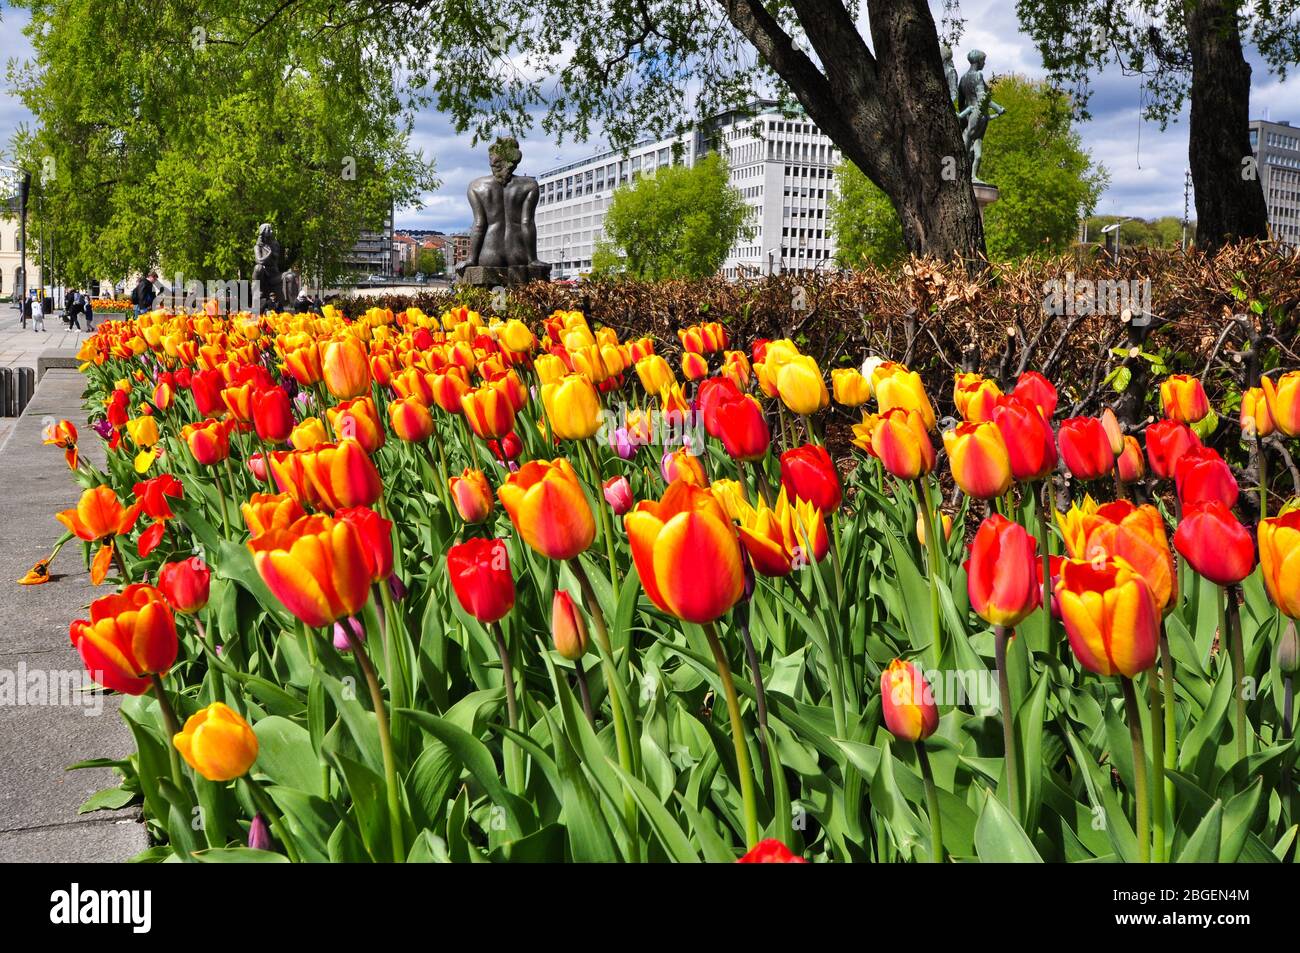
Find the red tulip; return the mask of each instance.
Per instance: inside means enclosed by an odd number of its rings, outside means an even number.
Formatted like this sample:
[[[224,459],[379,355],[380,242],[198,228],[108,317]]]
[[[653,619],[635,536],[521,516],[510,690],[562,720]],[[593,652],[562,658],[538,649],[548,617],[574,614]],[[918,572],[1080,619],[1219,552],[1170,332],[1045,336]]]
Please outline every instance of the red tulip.
[[[1219,500],[1230,509],[1235,505],[1239,494],[1239,488],[1230,468],[1215,449],[1201,446],[1191,449],[1180,458],[1175,468],[1175,480],[1177,493],[1184,508],[1196,503],[1209,500]]]
[[[1057,453],[1053,431],[1037,405],[1028,398],[1014,394],[998,398],[993,411],[993,419],[1003,437],[1010,461],[1012,474],[1015,480],[1025,482],[1043,479],[1053,471],[1056,465]]]
[[[392,523],[367,506],[355,506],[338,510],[335,515],[337,519],[354,526],[361,542],[367,568],[373,582],[385,582],[393,572]]]
[[[1061,422],[1058,436],[1060,452],[1066,467],[1075,479],[1083,481],[1098,479],[1110,473],[1115,465],[1115,455],[1111,447],[1110,440],[1100,420],[1089,417],[1074,417]]]
[[[1162,420],[1150,424],[1145,431],[1145,439],[1147,455],[1151,470],[1158,478],[1165,479],[1174,478],[1176,471],[1177,463],[1188,450],[1201,446],[1201,441],[1186,424],[1172,420]]]
[[[182,561],[165,563],[159,568],[158,587],[169,605],[176,611],[184,613],[194,613],[206,606],[209,598],[211,572],[202,559],[194,557]]]
[[[938,729],[939,715],[931,689],[923,673],[915,664],[895,658],[881,675],[882,712],[887,729],[899,740],[914,742],[926,739]]]
[[[829,454],[823,446],[806,444],[782,453],[780,458],[781,482],[792,497],[808,501],[827,515],[837,510],[842,503],[842,490],[837,472]]]
[[[1035,572],[1039,562],[1036,541],[1023,527],[996,513],[983,521],[970,544],[970,558],[966,561],[968,594],[971,607],[990,624],[1013,628],[1040,606],[1042,601],[1041,580]]]
[[[515,600],[515,589],[510,569],[507,549],[504,540],[475,538],[454,546],[448,551],[447,560],[448,570],[454,592],[465,611],[484,624],[496,622],[510,612]]]
[[[1059,396],[1054,386],[1040,372],[1028,371],[1020,375],[1012,392],[1014,396],[1027,400],[1039,409],[1045,420],[1050,422],[1055,412]]]
[[[1180,554],[1185,557],[1196,572],[1220,586],[1226,586],[1238,584],[1252,572],[1255,562],[1255,546],[1250,534],[1221,500],[1215,499],[1195,504],[1186,510],[1173,538],[1174,545]]]
[[[751,461],[760,459],[766,455],[770,442],[770,431],[760,404],[753,396],[739,394],[733,397],[724,396],[715,403],[715,416],[720,438],[729,456],[741,461]],[[835,487],[838,493],[838,480]]]
[[[737,863],[784,863],[807,864],[806,859],[792,853],[783,843],[773,838],[769,838],[761,841],[739,859]]]

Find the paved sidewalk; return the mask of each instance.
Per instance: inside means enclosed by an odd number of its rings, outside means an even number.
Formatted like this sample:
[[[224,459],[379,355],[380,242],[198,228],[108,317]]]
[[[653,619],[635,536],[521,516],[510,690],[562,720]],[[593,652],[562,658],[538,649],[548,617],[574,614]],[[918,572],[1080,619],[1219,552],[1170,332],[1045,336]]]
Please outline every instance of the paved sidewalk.
[[[101,466],[104,449],[81,413],[82,377],[75,370],[48,370],[23,416],[19,418],[0,452],[0,524],[5,545],[0,546],[0,679],[43,677],[46,673],[79,672],[83,667],[68,638],[68,625],[93,598],[107,593],[90,585],[76,540],[66,545],[53,566],[56,578],[43,586],[22,587],[15,583],[38,559],[46,557],[62,530],[52,513],[74,505],[79,492],[58,449],[40,445],[43,420],[68,417],[83,431],[82,450]],[[123,757],[135,750],[128,731],[118,714],[116,696],[100,697],[102,712],[87,716],[87,704],[0,704],[0,861],[125,861],[148,845],[137,810],[77,814],[77,809],[90,794],[116,784],[119,776],[108,770],[66,772],[67,765],[94,757]]]
[[[48,350],[69,350],[75,353],[90,334],[83,330],[68,330],[59,316],[47,317],[44,322],[46,330],[42,332],[34,331],[29,321],[27,328],[21,328],[16,311],[7,305],[0,305],[0,366],[27,366],[35,369],[39,356]],[[96,317],[96,326],[100,321],[105,315]]]

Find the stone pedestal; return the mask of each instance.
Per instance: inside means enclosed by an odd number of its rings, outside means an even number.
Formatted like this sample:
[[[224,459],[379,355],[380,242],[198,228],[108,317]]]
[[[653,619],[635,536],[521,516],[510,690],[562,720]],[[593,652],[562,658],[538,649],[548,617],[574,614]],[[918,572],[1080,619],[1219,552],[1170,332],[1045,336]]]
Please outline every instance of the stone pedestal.
[[[511,266],[504,267],[494,266],[468,266],[458,276],[458,283],[478,287],[514,286],[532,281],[550,279],[551,264]]]
[[[975,182],[973,188],[978,205],[982,221],[986,207],[996,202],[1000,197],[1000,191],[997,187],[987,183]]]

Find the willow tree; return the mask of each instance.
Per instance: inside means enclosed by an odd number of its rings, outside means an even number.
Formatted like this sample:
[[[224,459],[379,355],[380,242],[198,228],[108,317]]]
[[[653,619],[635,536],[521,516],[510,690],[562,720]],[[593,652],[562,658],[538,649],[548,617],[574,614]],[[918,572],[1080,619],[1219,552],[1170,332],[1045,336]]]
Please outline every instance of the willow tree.
[[[1257,48],[1271,72],[1284,77],[1289,66],[1300,61],[1300,0],[1264,0],[1256,3],[1223,0],[1017,0],[1018,15],[1056,81],[1076,85],[1078,109],[1086,116],[1090,74],[1111,65],[1141,77],[1145,92],[1144,117],[1165,126],[1187,103],[1190,107],[1189,165],[1195,192],[1198,244],[1210,250],[1238,238],[1267,237],[1267,210],[1248,135],[1251,68],[1244,55],[1243,40]]]

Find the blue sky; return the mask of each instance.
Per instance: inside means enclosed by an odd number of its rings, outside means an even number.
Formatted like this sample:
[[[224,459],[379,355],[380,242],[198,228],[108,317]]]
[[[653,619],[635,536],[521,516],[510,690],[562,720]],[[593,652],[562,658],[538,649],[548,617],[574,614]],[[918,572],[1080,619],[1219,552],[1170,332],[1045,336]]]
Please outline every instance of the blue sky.
[[[1140,86],[1136,78],[1121,76],[1116,70],[1093,78],[1092,120],[1078,125],[1084,144],[1109,171],[1111,182],[1098,204],[1097,213],[1150,217],[1182,214],[1184,173],[1187,161],[1186,113],[1165,130],[1139,119]],[[457,134],[446,117],[432,110],[415,117],[414,146],[435,159],[442,188],[423,197],[423,209],[398,210],[398,225],[455,231],[467,225],[468,211],[464,196],[468,180],[487,171],[486,143],[471,148],[468,135]],[[960,10],[967,24],[955,56],[960,67],[966,51],[977,46],[988,54],[987,70],[994,74],[1015,72],[1032,77],[1044,75],[1034,44],[1020,31],[1013,4],[1007,0],[964,0]],[[1300,127],[1300,76],[1293,75],[1284,83],[1269,75],[1257,57],[1253,57],[1251,117],[1289,120]],[[605,148],[603,140],[558,143],[536,129],[523,139],[524,161],[520,171],[532,174]],[[0,61],[21,60],[29,53],[22,31],[27,15],[0,2]],[[23,105],[6,90],[0,91],[0,144],[6,143],[19,123],[31,119]],[[937,19],[943,3],[932,0]]]

